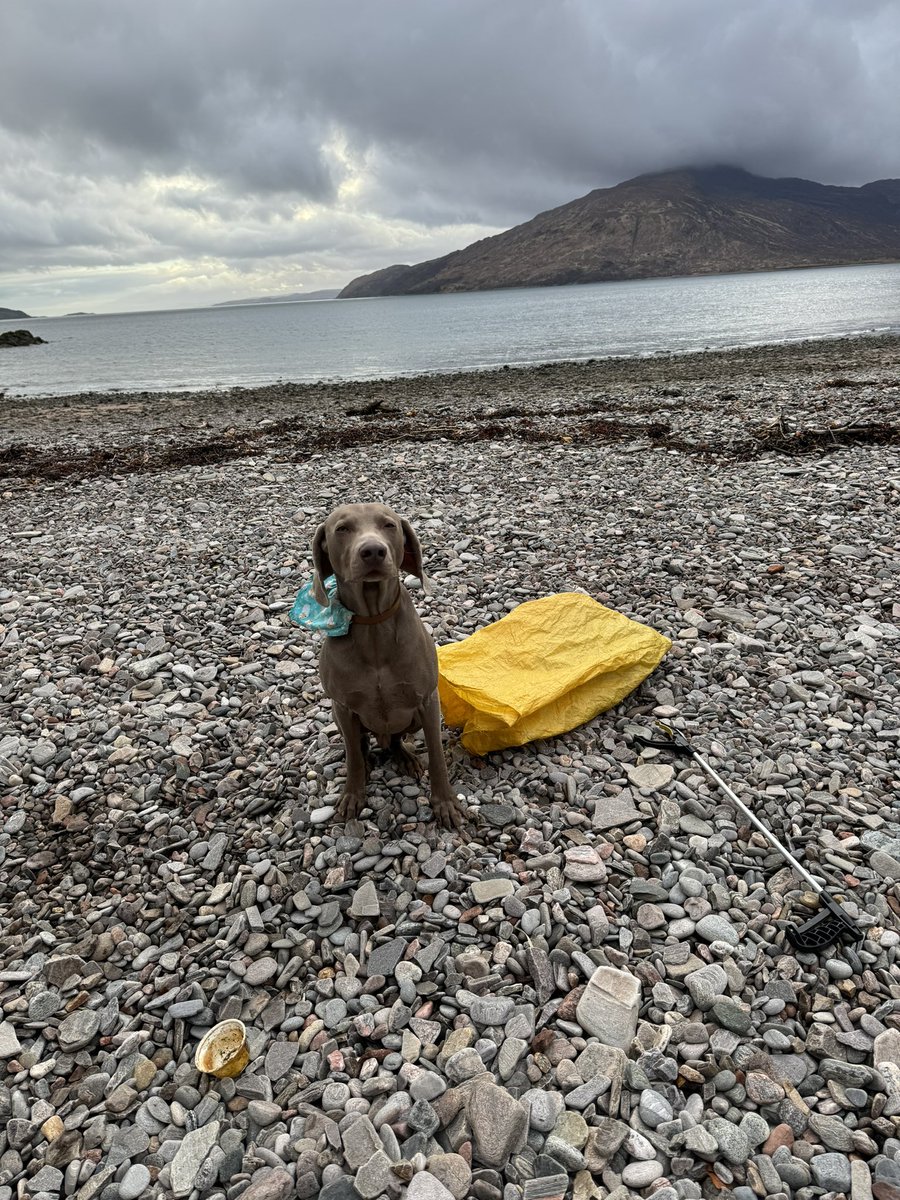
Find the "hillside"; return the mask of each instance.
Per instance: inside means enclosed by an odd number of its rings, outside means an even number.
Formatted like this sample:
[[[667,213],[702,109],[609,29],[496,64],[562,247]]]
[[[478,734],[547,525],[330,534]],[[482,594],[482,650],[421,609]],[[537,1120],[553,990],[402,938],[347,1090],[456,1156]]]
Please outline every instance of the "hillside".
[[[685,169],[642,176],[608,189],[598,189],[579,199],[543,213],[525,223],[437,259],[410,266],[398,264],[355,279],[340,292],[339,298],[476,290],[713,273],[753,271],[900,260],[900,180],[880,180],[857,188],[832,186],[800,179],[771,179],[734,168]]]
[[[0,320],[28,318],[28,314],[20,310],[0,307]]]

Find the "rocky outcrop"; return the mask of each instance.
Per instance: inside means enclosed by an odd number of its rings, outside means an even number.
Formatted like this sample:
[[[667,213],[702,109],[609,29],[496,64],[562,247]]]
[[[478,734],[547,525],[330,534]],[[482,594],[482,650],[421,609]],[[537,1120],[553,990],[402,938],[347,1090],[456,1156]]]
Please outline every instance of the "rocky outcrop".
[[[27,346],[41,344],[46,344],[45,340],[38,336],[34,335],[28,330],[20,329],[0,333],[0,347],[14,347]]]
[[[595,190],[583,198],[541,214],[521,225],[443,257],[411,266],[396,265],[355,279],[340,293],[340,298],[475,290],[684,275],[867,263],[900,260],[900,180],[881,180],[858,188],[830,186],[800,179],[770,179],[732,168],[708,168],[642,176],[608,189]]]

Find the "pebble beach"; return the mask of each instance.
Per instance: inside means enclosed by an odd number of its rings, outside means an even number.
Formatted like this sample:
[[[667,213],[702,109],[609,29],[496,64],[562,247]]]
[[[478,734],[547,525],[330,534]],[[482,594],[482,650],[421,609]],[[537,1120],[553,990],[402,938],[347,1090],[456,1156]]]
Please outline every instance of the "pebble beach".
[[[476,373],[184,394],[111,394],[0,401],[0,1126],[0,1200],[238,1200],[625,1200],[900,1199],[900,338],[877,337],[688,355],[597,361]],[[318,638],[290,626],[287,611],[311,573],[310,536],[335,504],[380,499],[408,517],[418,532],[434,593],[413,595],[438,644],[460,640],[527,600],[576,589],[668,636],[673,645],[657,670],[622,704],[561,737],[475,759],[446,731],[450,779],[471,813],[462,837],[434,828],[425,784],[375,756],[362,820],[337,824],[344,751],[316,673]],[[839,901],[860,932],[856,944],[798,952],[786,933],[818,912],[818,898],[694,764],[639,745],[658,718],[683,730],[736,792]],[[218,1079],[194,1067],[196,1046],[217,1021],[245,1023],[250,1062],[238,1077]]]

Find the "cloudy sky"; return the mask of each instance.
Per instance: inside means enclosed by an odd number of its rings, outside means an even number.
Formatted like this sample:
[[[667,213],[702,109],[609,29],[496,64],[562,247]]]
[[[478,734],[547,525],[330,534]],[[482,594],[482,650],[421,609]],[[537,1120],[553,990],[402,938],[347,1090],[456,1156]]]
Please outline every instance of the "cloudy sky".
[[[643,172],[724,162],[761,172],[851,185],[900,174],[900,2],[894,0],[180,0],[34,0],[5,6],[0,39],[0,304],[37,314],[181,307],[249,296],[339,287],[361,272],[444,254],[568,200]]]

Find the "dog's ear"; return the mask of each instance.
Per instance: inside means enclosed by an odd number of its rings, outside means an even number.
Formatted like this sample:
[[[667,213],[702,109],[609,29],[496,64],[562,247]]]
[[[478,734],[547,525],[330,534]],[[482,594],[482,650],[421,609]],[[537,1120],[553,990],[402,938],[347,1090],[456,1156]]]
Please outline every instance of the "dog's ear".
[[[400,566],[402,570],[419,578],[425,594],[431,594],[432,589],[423,567],[421,545],[409,521],[404,518],[400,520],[404,538],[404,551]]]
[[[329,605],[329,599],[324,587],[324,581],[334,573],[327,548],[326,527],[323,523],[318,526],[313,538],[312,549],[314,567],[313,586],[313,594],[316,601],[325,608]]]

